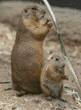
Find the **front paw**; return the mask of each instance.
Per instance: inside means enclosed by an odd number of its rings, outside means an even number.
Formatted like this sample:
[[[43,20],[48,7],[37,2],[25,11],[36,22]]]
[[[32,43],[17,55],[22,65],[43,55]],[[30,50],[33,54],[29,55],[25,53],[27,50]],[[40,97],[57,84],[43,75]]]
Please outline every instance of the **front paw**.
[[[68,77],[69,76],[65,75],[62,77],[66,80],[68,80]]]
[[[26,94],[26,92],[24,91],[17,91],[16,94],[16,96],[20,97]]]
[[[69,102],[61,97],[59,99],[64,102]]]

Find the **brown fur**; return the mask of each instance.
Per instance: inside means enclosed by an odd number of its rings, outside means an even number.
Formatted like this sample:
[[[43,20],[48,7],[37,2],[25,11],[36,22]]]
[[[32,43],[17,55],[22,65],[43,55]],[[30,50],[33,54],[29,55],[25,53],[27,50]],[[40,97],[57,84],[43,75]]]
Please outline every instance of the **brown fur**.
[[[43,21],[44,14],[46,13],[45,9],[43,9],[39,6],[35,5],[30,5],[32,6],[29,6],[22,11],[21,17],[19,21],[18,28],[17,32],[16,37],[15,43],[12,51],[11,58],[12,76],[12,85],[13,89],[14,89],[21,92],[20,94],[25,92],[22,91],[25,91],[27,93],[39,93],[41,92],[40,83],[40,77],[41,71],[44,65],[44,59],[43,50],[42,46],[44,38],[45,38],[49,31],[52,26],[52,23],[47,20]]]
[[[64,58],[63,60],[62,56],[56,56],[58,55],[54,56],[53,60],[52,60],[46,65],[42,71],[41,78],[40,77],[41,82],[41,86],[43,93],[46,97],[51,99],[52,97],[57,98],[61,98],[62,95],[64,90],[63,84],[63,80],[68,77],[66,76],[65,75],[65,67]]]

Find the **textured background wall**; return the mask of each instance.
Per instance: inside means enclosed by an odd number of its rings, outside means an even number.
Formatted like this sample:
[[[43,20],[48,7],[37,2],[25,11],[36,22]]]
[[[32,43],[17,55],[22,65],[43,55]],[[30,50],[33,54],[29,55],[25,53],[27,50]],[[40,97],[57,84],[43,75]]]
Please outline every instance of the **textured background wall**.
[[[81,9],[81,5],[80,0],[48,0],[49,3],[54,6],[63,7],[67,7],[74,8]],[[10,0],[13,1],[29,1],[34,2],[43,3],[43,1],[41,0]],[[9,0],[0,0],[1,1],[11,1]]]

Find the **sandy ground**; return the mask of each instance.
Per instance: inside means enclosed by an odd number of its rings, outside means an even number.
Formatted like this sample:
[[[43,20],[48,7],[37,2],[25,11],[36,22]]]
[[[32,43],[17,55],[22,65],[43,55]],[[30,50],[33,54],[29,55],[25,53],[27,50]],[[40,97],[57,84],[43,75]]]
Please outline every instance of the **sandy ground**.
[[[74,98],[74,96],[77,92],[77,85],[76,87],[75,81],[68,68],[66,68],[66,74],[68,75],[69,79],[68,81],[65,81],[65,87],[69,87],[67,88],[65,88],[65,92],[64,92],[63,96],[68,102],[69,103],[64,103],[57,99],[53,99],[52,101],[46,101],[44,96],[41,94],[34,95],[30,94],[20,97],[16,97],[15,95],[15,91],[11,90],[6,90],[10,88],[11,83],[3,83],[6,82],[11,82],[11,69],[10,58],[11,52],[15,39],[16,32],[18,20],[22,9],[28,5],[32,4],[29,2],[2,2],[4,3],[0,3],[0,110],[76,110],[81,110],[81,103]],[[81,11],[79,10],[75,10],[67,8],[63,8],[53,7],[54,12],[58,22],[61,33],[63,37],[64,42],[66,51],[68,56],[79,79],[81,85],[81,27],[81,20],[80,22],[81,16]],[[50,53],[54,52],[59,54],[61,51],[60,46],[57,35],[56,30],[53,28],[52,28],[49,34],[45,40],[44,39],[44,44],[43,46],[45,54],[45,62]],[[50,18],[49,14],[47,13],[48,18]]]

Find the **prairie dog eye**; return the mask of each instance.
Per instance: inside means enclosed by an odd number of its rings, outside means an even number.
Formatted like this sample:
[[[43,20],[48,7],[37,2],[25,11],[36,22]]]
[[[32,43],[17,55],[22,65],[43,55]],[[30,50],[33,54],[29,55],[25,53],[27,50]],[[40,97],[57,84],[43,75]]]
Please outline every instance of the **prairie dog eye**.
[[[27,13],[27,10],[25,8],[24,12]]]
[[[57,61],[60,59],[56,58],[56,62]]]
[[[33,7],[32,10],[37,10],[37,8],[35,7]]]

